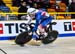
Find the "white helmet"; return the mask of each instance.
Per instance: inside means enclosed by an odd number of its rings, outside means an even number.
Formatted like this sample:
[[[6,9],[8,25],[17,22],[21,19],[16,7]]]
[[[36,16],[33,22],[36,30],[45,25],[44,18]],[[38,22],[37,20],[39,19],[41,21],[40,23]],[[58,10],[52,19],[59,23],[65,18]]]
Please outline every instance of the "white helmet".
[[[36,9],[34,8],[28,8],[27,13],[30,14],[35,14],[36,13]]]

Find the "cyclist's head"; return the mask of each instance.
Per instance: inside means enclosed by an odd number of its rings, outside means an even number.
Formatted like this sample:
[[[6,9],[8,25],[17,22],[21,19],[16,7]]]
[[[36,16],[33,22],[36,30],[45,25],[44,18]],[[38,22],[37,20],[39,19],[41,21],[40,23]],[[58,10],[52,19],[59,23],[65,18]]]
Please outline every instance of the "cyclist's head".
[[[34,8],[28,8],[27,13],[30,14],[35,14],[36,13],[36,9]]]
[[[37,9],[33,8],[28,8],[27,13],[30,17],[35,17],[35,13],[37,12]]]

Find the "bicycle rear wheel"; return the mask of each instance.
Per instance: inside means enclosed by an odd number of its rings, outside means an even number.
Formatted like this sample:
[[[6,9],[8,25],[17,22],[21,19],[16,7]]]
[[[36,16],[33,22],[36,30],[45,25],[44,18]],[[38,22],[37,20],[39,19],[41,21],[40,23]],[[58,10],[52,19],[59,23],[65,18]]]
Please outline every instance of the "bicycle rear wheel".
[[[48,32],[48,36],[42,39],[42,43],[44,44],[48,44],[53,42],[57,39],[58,35],[58,32],[54,30],[50,32]]]

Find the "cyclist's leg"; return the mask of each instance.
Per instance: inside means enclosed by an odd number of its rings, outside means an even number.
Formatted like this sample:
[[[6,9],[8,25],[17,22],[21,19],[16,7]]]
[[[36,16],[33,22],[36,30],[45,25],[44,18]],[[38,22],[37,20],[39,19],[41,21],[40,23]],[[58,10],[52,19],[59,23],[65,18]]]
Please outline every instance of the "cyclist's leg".
[[[38,27],[39,31],[45,35],[47,36],[47,33],[46,33],[44,28],[49,24],[47,23],[50,23],[52,19],[50,18],[46,18],[45,20],[41,22],[41,23]]]
[[[36,34],[37,28],[38,30],[38,25],[34,25],[36,26],[32,29],[33,34],[32,35],[32,39],[36,40],[36,39],[40,37]]]
[[[37,32],[33,32],[32,39],[35,40],[38,38],[40,37],[35,33]]]

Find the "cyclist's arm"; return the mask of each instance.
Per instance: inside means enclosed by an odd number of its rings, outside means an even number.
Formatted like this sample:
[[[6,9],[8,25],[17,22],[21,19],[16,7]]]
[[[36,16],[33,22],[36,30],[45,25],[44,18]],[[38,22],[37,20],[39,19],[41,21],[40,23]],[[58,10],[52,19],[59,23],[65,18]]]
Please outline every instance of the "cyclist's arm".
[[[40,25],[41,17],[42,17],[41,14],[37,14],[35,21],[36,19],[35,24],[35,26],[32,30],[32,32],[36,31],[38,27],[39,23]]]
[[[26,18],[27,18],[27,24],[30,24],[32,20],[32,19],[28,14]]]

